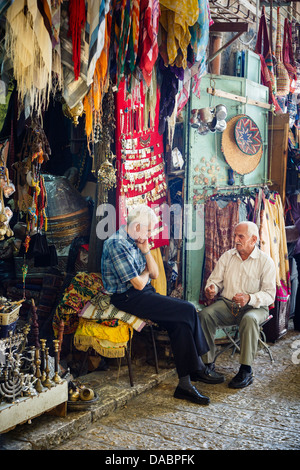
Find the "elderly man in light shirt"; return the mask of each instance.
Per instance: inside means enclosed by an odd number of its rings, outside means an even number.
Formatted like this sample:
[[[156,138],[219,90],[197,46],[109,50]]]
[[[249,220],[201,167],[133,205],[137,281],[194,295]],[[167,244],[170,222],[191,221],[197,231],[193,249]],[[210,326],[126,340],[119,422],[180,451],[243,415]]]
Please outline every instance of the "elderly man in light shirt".
[[[235,248],[229,250],[221,256],[206,283],[205,292],[206,297],[211,300],[218,296],[215,302],[200,312],[200,321],[210,349],[203,359],[206,364],[211,366],[211,374],[223,377],[214,370],[215,347],[214,338],[218,326],[227,326],[235,324],[239,325],[240,343],[240,368],[238,374],[227,384],[231,388],[244,388],[253,382],[252,364],[257,351],[260,329],[259,325],[269,316],[269,306],[275,301],[276,287],[276,276],[274,262],[268,255],[260,250],[257,245],[259,238],[258,228],[254,222],[241,222],[235,228]]]

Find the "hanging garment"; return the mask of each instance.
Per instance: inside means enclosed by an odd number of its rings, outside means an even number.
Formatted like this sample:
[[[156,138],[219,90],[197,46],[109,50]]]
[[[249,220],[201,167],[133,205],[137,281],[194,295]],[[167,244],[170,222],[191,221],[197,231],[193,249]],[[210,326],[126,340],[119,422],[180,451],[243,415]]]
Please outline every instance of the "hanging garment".
[[[62,86],[61,53],[60,33],[61,15],[61,2],[51,2],[52,26],[52,46],[53,50],[52,57],[53,86],[53,93],[55,96],[56,90],[61,90]]]
[[[112,17],[111,12],[108,12],[105,17],[104,40],[104,44],[99,58],[96,63],[93,79],[89,92],[85,96],[83,101],[84,109],[86,117],[85,122],[85,129],[88,141],[93,140],[94,136],[93,133],[94,121],[101,123],[102,114],[101,111],[102,100],[104,91],[108,78],[108,73],[109,53]]]
[[[214,268],[217,261],[224,252],[234,247],[234,228],[239,221],[239,209],[240,201],[230,201],[225,208],[219,208],[217,201],[209,199],[205,204],[205,254],[204,267],[202,279],[202,286],[200,296],[200,303],[207,303],[207,300],[204,294],[204,289],[208,278]]]
[[[69,35],[72,39],[72,43],[73,53],[72,57],[74,65],[74,70],[75,80],[79,79],[80,69],[80,64],[81,42],[81,35],[85,25],[86,19],[85,4],[85,0],[69,0]]]
[[[160,8],[159,0],[141,0],[140,5],[140,30],[139,49],[138,53],[139,59],[139,66],[142,72],[145,81],[148,87],[150,84],[154,66],[158,56],[158,44],[157,39],[159,26]]]
[[[199,15],[196,23],[190,28],[191,38],[191,46],[193,50],[195,61],[200,62],[205,55],[206,50],[209,38],[209,28],[210,24],[208,0],[198,0]]]
[[[83,35],[81,40],[80,63],[80,74],[77,80],[75,79],[74,68],[72,38],[68,35],[69,27],[69,19],[67,9],[64,1],[61,5],[62,14],[61,17],[60,33],[61,49],[61,61],[63,69],[63,97],[67,104],[71,109],[77,105],[84,97],[87,93],[89,88],[87,85],[87,74],[89,51],[89,46],[86,35]]]
[[[102,51],[105,44],[105,32],[106,24],[105,19],[107,14],[109,10],[110,0],[100,0],[94,1],[89,0],[87,3],[87,20],[86,29],[89,34],[89,56],[88,60],[87,81],[88,86],[92,83],[94,75],[96,64],[100,56]]]
[[[276,89],[276,83],[274,73],[272,53],[270,46],[266,21],[265,12],[265,8],[263,5],[260,21],[259,28],[257,36],[257,41],[255,49],[255,53],[259,55],[261,63],[261,83],[269,88],[269,103],[274,105],[275,108],[275,112],[281,112],[281,109],[275,97]]]
[[[167,45],[168,65],[175,65],[184,69],[187,67],[187,51],[191,38],[191,34],[189,28],[195,24],[199,16],[199,9],[198,0],[160,0],[160,6],[161,10],[160,23],[163,28],[167,33]]]
[[[52,84],[52,66],[51,13],[50,0],[45,0],[38,3],[33,0],[20,0],[11,4],[7,11],[6,16],[5,48],[8,56],[12,60],[14,72],[14,77],[17,83],[18,96],[21,102],[25,100],[25,104],[30,114],[34,111],[39,115],[47,108]]]
[[[278,193],[274,193],[270,198],[265,200],[265,209],[268,229],[270,242],[270,255],[275,263],[276,271],[276,300],[286,303],[291,292],[290,287],[290,279],[288,255],[285,228],[284,213],[280,196]]]

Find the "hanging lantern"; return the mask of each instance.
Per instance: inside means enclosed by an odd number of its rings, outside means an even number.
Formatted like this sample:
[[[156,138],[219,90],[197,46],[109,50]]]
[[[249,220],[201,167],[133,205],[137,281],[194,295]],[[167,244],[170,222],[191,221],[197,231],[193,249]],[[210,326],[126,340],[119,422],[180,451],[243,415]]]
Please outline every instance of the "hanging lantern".
[[[69,107],[66,102],[63,103],[62,108],[64,115],[68,118],[72,120],[75,127],[78,125],[79,121],[79,117],[82,116],[84,109],[82,101],[80,101],[77,105],[72,108]]]

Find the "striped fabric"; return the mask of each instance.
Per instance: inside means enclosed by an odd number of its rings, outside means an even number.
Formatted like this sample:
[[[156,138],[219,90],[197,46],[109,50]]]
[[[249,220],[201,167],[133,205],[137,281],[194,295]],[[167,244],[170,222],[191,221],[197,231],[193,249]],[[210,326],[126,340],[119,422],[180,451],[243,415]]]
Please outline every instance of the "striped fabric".
[[[87,0],[87,12],[86,33],[89,38],[89,55],[88,59],[87,82],[88,87],[92,83],[96,65],[96,63],[100,56],[104,46],[105,34],[105,16],[109,10],[110,0]]]

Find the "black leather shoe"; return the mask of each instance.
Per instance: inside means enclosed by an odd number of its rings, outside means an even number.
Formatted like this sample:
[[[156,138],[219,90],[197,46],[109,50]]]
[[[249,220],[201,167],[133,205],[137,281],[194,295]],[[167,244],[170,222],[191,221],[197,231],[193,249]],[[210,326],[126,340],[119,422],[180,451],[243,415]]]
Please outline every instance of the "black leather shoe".
[[[206,367],[205,371],[201,372],[197,371],[191,374],[190,377],[191,381],[198,381],[210,384],[214,384],[223,383],[225,379],[223,375],[219,373],[214,370],[214,367]]]
[[[228,383],[228,387],[231,388],[241,389],[249,385],[253,382],[253,373],[242,370],[240,370],[236,376]]]
[[[174,398],[181,399],[185,399],[198,404],[203,405],[207,405],[211,402],[210,401],[209,397],[202,395],[193,385],[191,389],[187,390],[183,389],[179,386],[178,385],[174,393]]]

